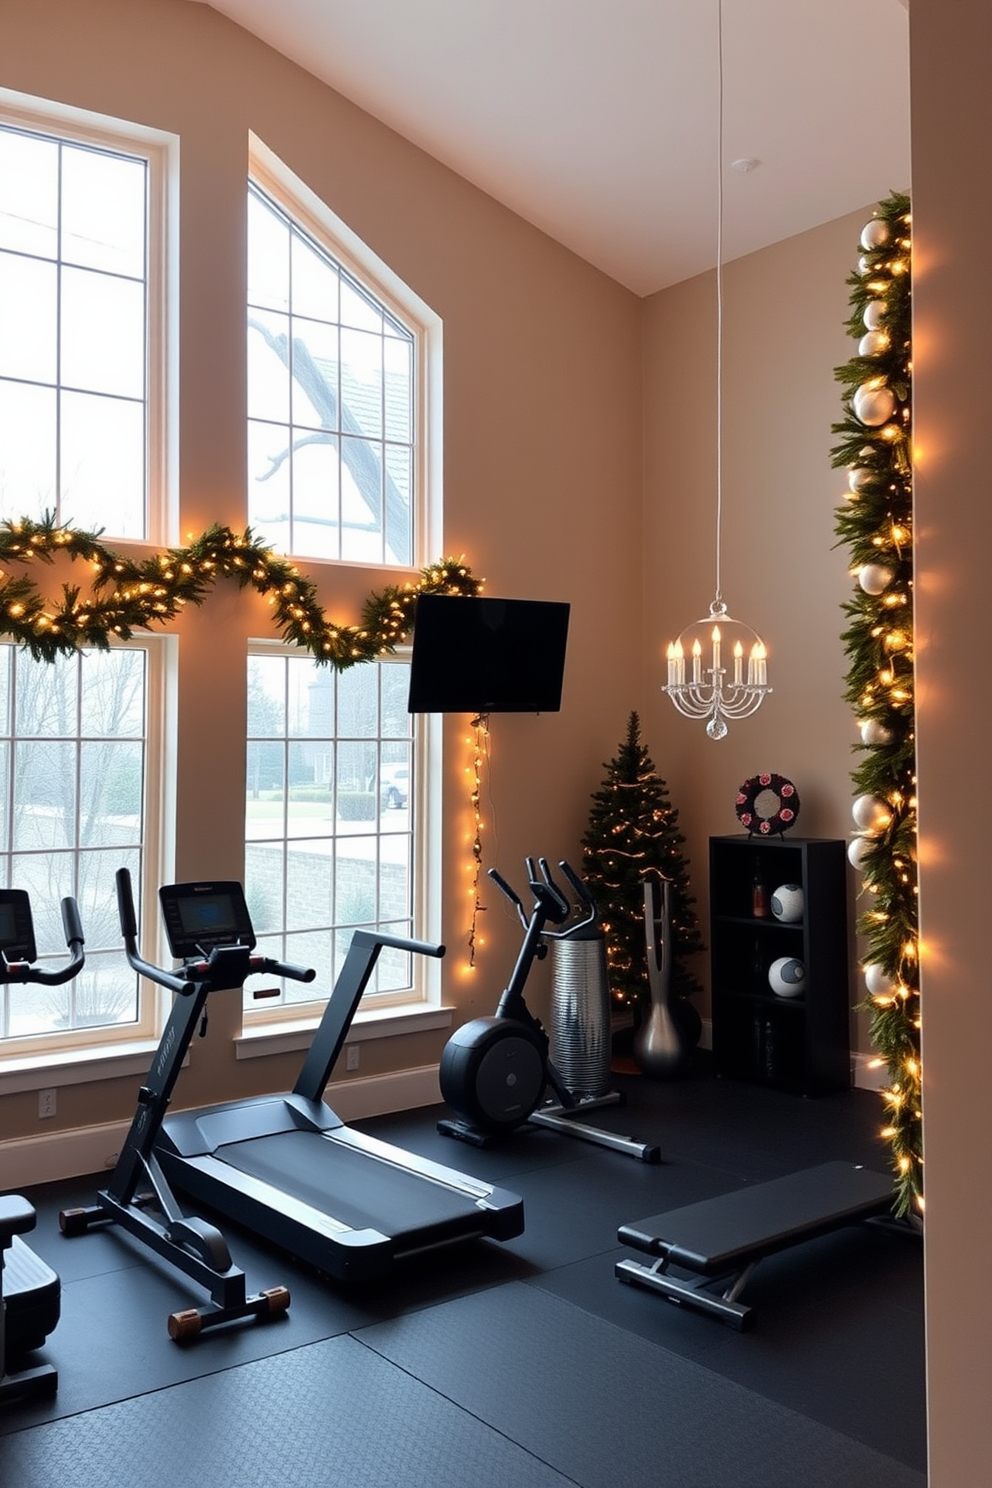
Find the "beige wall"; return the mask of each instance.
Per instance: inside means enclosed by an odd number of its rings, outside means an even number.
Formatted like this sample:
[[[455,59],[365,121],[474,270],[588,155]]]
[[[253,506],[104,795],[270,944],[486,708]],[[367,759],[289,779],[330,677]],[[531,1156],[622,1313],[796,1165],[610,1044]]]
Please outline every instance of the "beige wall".
[[[513,867],[524,852],[574,853],[592,791],[634,705],[642,710],[646,740],[683,816],[702,906],[706,836],[734,828],[733,791],[745,776],[767,767],[791,775],[803,794],[802,832],[845,836],[850,829],[848,774],[853,727],[841,700],[840,606],[848,587],[842,551],[833,552],[832,511],[842,485],[826,464],[837,403],[830,369],[847,355],[845,282],[863,212],[727,267],[724,592],[732,611],[761,629],[771,648],[774,694],[756,718],[713,745],[660,697],[661,643],[708,605],[712,586],[713,440],[712,279],[691,280],[642,304],[205,7],[169,0],[0,0],[0,85],[174,130],[182,136],[182,490],[188,528],[243,516],[242,210],[248,129],[253,129],[444,317],[446,542],[489,576],[490,590],[569,598],[575,607],[565,707],[558,718],[499,720],[494,745],[500,864]],[[914,0],[911,16],[916,289],[922,910],[925,943],[928,1359],[932,1488],[969,1488],[985,1479],[992,1443],[985,1398],[992,1367],[992,1307],[980,1282],[988,1222],[987,1049],[992,1042],[985,936],[986,762],[991,724],[983,697],[985,653],[956,639],[987,629],[989,312],[983,292],[990,211],[982,186],[992,110],[986,81],[992,20],[984,0]],[[211,601],[211,649],[188,637],[177,834],[179,871],[237,871],[241,850],[237,771],[243,699],[239,657],[244,635],[256,627],[235,602]],[[125,1115],[134,1082],[64,1093],[58,1123],[68,1126]],[[444,867],[452,903],[460,853],[455,728],[450,733]],[[236,1071],[219,1030],[215,1094],[288,1078],[280,1062]],[[498,946],[480,976],[476,1003],[453,978],[446,989],[465,1012],[481,1009],[503,973],[508,932],[494,916]],[[195,690],[222,688],[221,746],[213,761],[192,721]],[[420,1064],[437,1055],[436,1036],[384,1045],[373,1068]],[[12,1136],[37,1131],[33,1097],[0,1100],[0,1129]],[[354,605],[366,588],[334,578],[327,601]],[[200,1057],[191,1073],[191,1099],[207,1094]],[[443,934],[457,945],[462,916],[448,912]],[[205,861],[200,823],[209,814],[213,851]],[[643,517],[643,608],[637,569]]]
[[[992,12],[979,0],[947,6],[936,0],[913,0],[911,19],[914,258],[914,389],[918,453],[916,491],[921,897],[926,1193],[926,1280],[932,1488],[955,1488],[987,1481],[992,1450],[987,1384],[992,1372],[992,1303],[980,1280],[992,1214],[992,1166],[988,1138],[988,1053],[992,1040],[988,945],[988,893],[985,869],[990,823],[987,776],[991,717],[986,646],[992,515],[988,494],[988,420],[992,391],[988,350],[992,341],[987,244],[992,227],[985,156],[992,125],[988,70],[992,47]],[[976,1285],[962,1274],[977,1261]]]
[[[635,641],[604,655],[604,630],[637,636],[641,597],[630,570],[640,522],[639,306],[636,298],[205,6],[176,0],[0,0],[0,87],[168,130],[180,137],[180,531],[197,533],[214,521],[245,522],[244,235],[248,139],[252,130],[442,317],[444,328],[444,545],[487,577],[489,593],[562,599],[574,605],[562,713],[494,719],[492,791],[501,867],[516,872],[524,855],[576,856],[588,801],[629,709],[638,703],[639,658]],[[179,766],[175,867],[178,876],[241,875],[243,857],[244,641],[265,632],[264,607],[255,599],[219,594],[186,620],[180,637]],[[444,966],[446,999],[459,1004],[459,1017],[492,1009],[516,951],[517,924],[496,911],[488,916],[489,942],[471,984],[457,976],[466,937],[464,719],[447,727],[443,845],[444,911],[438,932],[452,950]],[[227,993],[216,1001],[209,1042],[196,1047],[178,1097],[184,1105],[284,1085],[293,1079],[299,1056],[235,1062],[231,1038],[238,1026],[237,998]],[[124,1118],[132,1108],[135,1080],[62,1088],[57,1117],[40,1128],[32,1091],[0,1097],[0,1130],[9,1138]],[[436,1063],[443,1033],[362,1043],[362,1076]],[[350,621],[366,594],[389,576],[308,566],[332,615]],[[204,729],[204,699],[215,715]]]
[[[852,593],[844,548],[835,548],[834,513],[847,483],[830,468],[831,425],[842,413],[833,368],[851,356],[853,345],[844,328],[849,309],[846,279],[856,260],[859,233],[872,209],[865,209],[731,263],[724,270],[722,593],[731,615],[755,627],[767,644],[772,692],[754,717],[731,726],[725,739],[711,742],[702,725],[682,719],[659,689],[664,674],[664,646],[690,622],[707,614],[715,589],[716,515],[716,295],[712,272],[680,284],[645,301],[643,342],[645,675],[645,725],[657,768],[668,781],[690,843],[698,900],[706,913],[706,838],[739,830],[734,804],[739,783],[762,770],[778,771],[796,783],[802,805],[796,835],[845,838],[852,830],[850,773],[857,733],[843,698],[842,602]],[[852,1038],[864,1049],[867,1038],[852,1016]],[[853,899],[858,879],[851,871],[851,922],[860,906]],[[852,1001],[862,995],[852,966]]]

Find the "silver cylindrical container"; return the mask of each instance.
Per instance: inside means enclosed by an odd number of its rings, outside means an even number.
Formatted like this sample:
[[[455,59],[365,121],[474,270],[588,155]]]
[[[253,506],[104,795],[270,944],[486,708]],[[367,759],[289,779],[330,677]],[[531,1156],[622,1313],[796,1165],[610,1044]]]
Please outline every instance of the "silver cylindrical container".
[[[609,1092],[611,1044],[610,1003],[605,944],[602,932],[596,929],[586,938],[581,935],[552,941],[552,992],[549,1036],[551,1057],[571,1094],[581,1097],[599,1097]]]

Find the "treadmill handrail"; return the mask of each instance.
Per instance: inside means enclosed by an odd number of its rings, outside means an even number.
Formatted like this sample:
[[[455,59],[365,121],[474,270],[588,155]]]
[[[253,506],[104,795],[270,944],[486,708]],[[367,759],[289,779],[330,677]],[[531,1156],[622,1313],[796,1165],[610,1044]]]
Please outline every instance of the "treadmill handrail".
[[[445,955],[445,945],[417,941],[370,929],[356,929],[296,1082],[292,1094],[320,1103],[323,1094],[381,950],[386,947],[439,958]]]

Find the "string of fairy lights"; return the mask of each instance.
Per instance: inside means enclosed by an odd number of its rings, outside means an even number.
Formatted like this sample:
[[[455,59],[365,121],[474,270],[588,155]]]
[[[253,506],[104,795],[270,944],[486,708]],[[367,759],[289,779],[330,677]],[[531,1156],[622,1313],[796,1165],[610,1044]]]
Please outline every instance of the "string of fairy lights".
[[[468,870],[469,878],[468,894],[471,905],[467,940],[468,956],[466,965],[469,971],[475,970],[476,952],[484,943],[479,927],[479,917],[486,909],[481,897],[483,866],[483,840],[484,820],[482,808],[482,794],[483,772],[490,763],[491,740],[488,715],[480,715],[472,719],[471,726],[472,731],[464,740],[470,757],[465,772],[469,780],[470,817]]]
[[[35,659],[46,661],[90,647],[106,650],[114,639],[129,639],[136,630],[165,626],[177,619],[188,604],[201,605],[218,580],[229,580],[268,599],[274,626],[284,640],[309,652],[316,662],[342,670],[393,652],[412,632],[417,599],[422,594],[475,595],[482,586],[462,559],[447,557],[421,570],[417,581],[388,587],[367,597],[358,624],[342,624],[329,620],[318,601],[316,584],[289,561],[277,557],[246,528],[241,534],[217,524],[184,546],[137,560],[106,547],[94,533],[59,524],[49,514],[40,521],[25,518],[0,524],[0,633],[23,645]],[[89,590],[63,583],[59,600],[47,598],[29,571],[11,575],[7,570],[16,565],[23,570],[53,563],[60,554],[89,565]]]
[[[879,205],[862,232],[857,270],[849,276],[851,314],[847,330],[858,339],[858,353],[834,374],[844,387],[844,418],[835,426],[834,466],[847,469],[848,492],[836,513],[835,530],[849,550],[855,593],[843,607],[849,621],[842,636],[848,661],[845,696],[859,721],[861,759],[851,776],[857,794],[852,806],[856,829],[847,854],[859,872],[870,904],[858,918],[871,1037],[888,1077],[881,1093],[887,1115],[881,1134],[890,1146],[896,1182],[898,1214],[906,1215],[923,1209],[922,1143],[913,602],[911,258],[910,198],[895,192]]]

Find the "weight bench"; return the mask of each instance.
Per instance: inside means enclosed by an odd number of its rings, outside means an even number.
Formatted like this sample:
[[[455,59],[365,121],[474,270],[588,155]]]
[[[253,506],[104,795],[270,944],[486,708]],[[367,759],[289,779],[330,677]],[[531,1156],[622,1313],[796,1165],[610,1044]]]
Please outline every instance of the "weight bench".
[[[760,1259],[849,1224],[891,1214],[894,1196],[891,1176],[837,1161],[827,1163],[624,1225],[617,1231],[620,1242],[659,1258],[651,1266],[628,1258],[616,1263],[615,1272],[619,1281],[659,1292],[670,1302],[704,1310],[743,1332],[754,1323],[754,1310],[738,1300]],[[669,1274],[671,1266],[694,1274],[687,1279]]]

